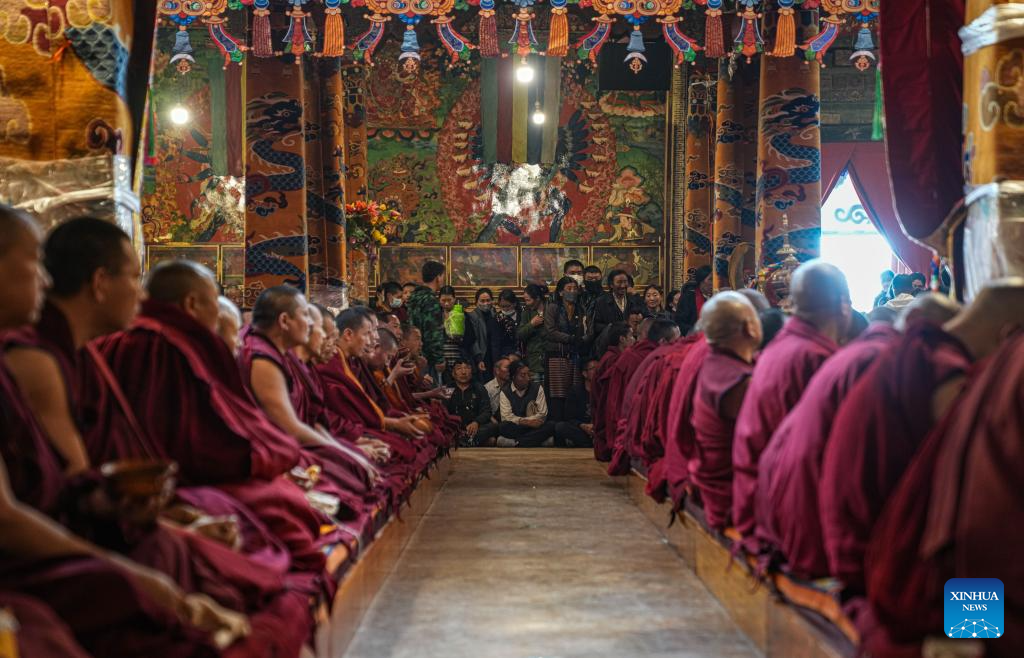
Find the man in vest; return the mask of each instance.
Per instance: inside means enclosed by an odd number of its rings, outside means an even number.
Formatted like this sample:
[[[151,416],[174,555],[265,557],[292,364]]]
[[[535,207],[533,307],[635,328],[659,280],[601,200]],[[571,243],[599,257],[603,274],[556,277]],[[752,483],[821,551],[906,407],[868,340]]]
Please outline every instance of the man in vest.
[[[510,380],[502,389],[500,399],[500,436],[515,442],[515,447],[538,447],[550,440],[553,442],[554,424],[547,420],[548,410],[543,388],[540,383],[531,381],[529,367],[524,361],[516,361],[509,366]],[[499,439],[499,446],[504,445]]]

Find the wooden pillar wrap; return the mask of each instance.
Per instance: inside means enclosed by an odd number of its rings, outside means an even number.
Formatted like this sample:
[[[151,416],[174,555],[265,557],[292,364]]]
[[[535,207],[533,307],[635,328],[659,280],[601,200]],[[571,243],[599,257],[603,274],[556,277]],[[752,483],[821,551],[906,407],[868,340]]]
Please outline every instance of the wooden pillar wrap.
[[[672,72],[671,85],[669,93],[667,118],[668,126],[666,181],[669,204],[669,224],[667,233],[670,237],[671,251],[668,259],[671,267],[670,288],[679,288],[686,281],[685,258],[685,239],[686,233],[685,218],[686,176],[685,166],[686,144],[687,81],[690,67],[673,67]]]
[[[776,253],[783,243],[782,216],[786,214],[789,220],[789,238],[801,261],[817,257],[820,253],[821,176],[820,109],[820,68],[816,63],[793,57],[786,58],[762,57],[759,102],[759,120],[757,182],[757,261],[760,268],[778,262]],[[804,30],[804,39],[811,36],[817,31],[817,14],[812,11],[801,11],[798,23]]]
[[[246,221],[246,261],[244,306],[250,307],[261,292],[272,286],[287,284],[306,291],[308,282],[306,149],[305,136],[304,68],[278,58],[251,59],[246,69],[246,139],[248,154]]]
[[[355,62],[343,64],[342,77],[344,88],[344,113],[345,143],[344,160],[346,165],[345,198],[347,203],[363,200],[367,200],[367,179],[368,171],[365,99],[366,67]]]
[[[344,207],[345,199],[345,161],[344,90],[340,59],[323,59],[319,62],[321,86],[320,94],[321,136],[320,148],[323,167],[323,183],[324,225],[323,248],[325,255],[323,262],[325,269],[324,278],[327,288],[317,300],[331,307],[341,307],[341,285],[346,279],[346,252]]]
[[[1019,209],[1024,197],[1024,112],[1020,105],[1024,47],[1024,4],[1000,2],[993,0],[968,0],[964,28],[960,30],[964,60],[963,106],[965,110],[963,156],[965,182],[971,192],[967,198],[968,210],[964,225],[964,255],[962,268],[965,284],[965,295],[969,300],[988,282],[997,278],[1024,275],[1024,230],[1019,219]]]
[[[714,82],[707,79],[699,79],[690,81],[687,108],[686,131],[686,152],[685,243],[684,270],[687,277],[699,267],[710,264],[713,247],[711,237],[711,223],[713,180],[712,160],[713,156],[714,130],[713,100],[715,87]]]

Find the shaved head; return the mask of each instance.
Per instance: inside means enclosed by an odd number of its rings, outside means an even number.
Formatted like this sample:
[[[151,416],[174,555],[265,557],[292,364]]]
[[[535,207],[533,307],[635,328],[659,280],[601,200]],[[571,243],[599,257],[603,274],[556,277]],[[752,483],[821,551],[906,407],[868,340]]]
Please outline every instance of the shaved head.
[[[656,319],[648,317],[643,319],[640,324],[637,331],[638,337],[638,341],[646,340],[649,336],[649,332]]]
[[[0,203],[0,258],[4,257],[20,240],[34,238],[37,243],[41,241],[42,232],[37,222],[27,212]]]
[[[797,268],[792,277],[790,288],[790,296],[794,306],[793,310],[795,315],[807,319],[813,323],[817,318],[838,316],[842,314],[843,305],[849,303],[849,291],[846,279],[842,272],[833,265],[819,260],[812,260]]]
[[[648,331],[648,339],[653,342],[661,344],[673,342],[680,337],[680,332],[679,327],[675,321],[665,318],[656,318],[652,323]]]
[[[36,321],[43,302],[47,279],[41,265],[40,252],[41,232],[33,219],[24,212],[0,204],[0,329],[6,329]]]
[[[736,292],[738,292],[746,297],[752,304],[756,311],[760,312],[766,310],[771,306],[766,296],[756,289],[750,288],[742,288]]]
[[[961,309],[960,304],[946,296],[933,293],[925,293],[917,296],[913,301],[898,312],[898,316],[894,324],[897,330],[904,331],[912,324],[922,320],[941,325],[949,321],[959,313]]]
[[[699,325],[708,343],[713,346],[728,346],[735,341],[747,338],[755,349],[761,343],[761,329],[757,312],[746,295],[733,291],[726,291],[713,296],[702,306]]]
[[[57,297],[69,297],[77,294],[90,285],[97,270],[103,270],[112,274],[120,273],[132,260],[138,260],[133,253],[129,236],[113,223],[92,217],[82,217],[69,220],[57,226],[47,237],[44,248],[45,266],[52,280],[51,294]]]
[[[237,328],[234,329],[235,339],[230,339],[231,327],[225,327],[226,334],[221,333],[221,322],[222,304],[215,276],[208,268],[195,262],[183,260],[161,262],[153,268],[147,276],[145,284],[149,299],[153,301],[177,306],[209,330],[219,333],[233,350],[237,339]],[[238,313],[233,303],[224,299]],[[231,322],[240,326],[241,320],[239,315],[237,322]]]
[[[231,300],[221,295],[217,300],[218,304],[218,313],[216,327],[216,332],[226,343],[233,354],[237,354],[239,343],[239,334],[242,324],[242,316],[238,308]]]
[[[303,295],[298,289],[285,285],[269,288],[260,294],[253,308],[252,325],[261,330],[267,330],[275,325],[282,314],[291,315],[303,305]]]

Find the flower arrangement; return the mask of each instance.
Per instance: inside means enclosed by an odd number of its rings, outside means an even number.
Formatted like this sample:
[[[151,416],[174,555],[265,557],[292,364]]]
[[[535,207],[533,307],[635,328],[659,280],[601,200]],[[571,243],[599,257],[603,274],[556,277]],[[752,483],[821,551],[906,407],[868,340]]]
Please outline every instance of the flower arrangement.
[[[377,248],[387,244],[389,238],[397,237],[403,217],[399,211],[386,205],[371,201],[357,201],[345,205],[347,233],[347,237],[350,245],[361,249],[369,255],[374,254]]]

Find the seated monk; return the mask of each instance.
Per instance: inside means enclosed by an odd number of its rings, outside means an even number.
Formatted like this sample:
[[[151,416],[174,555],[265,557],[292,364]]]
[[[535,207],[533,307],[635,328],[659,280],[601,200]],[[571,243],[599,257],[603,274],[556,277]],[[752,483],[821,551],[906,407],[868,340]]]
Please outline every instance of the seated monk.
[[[302,571],[312,588],[326,561],[321,550],[320,528],[328,519],[311,508],[302,490],[284,476],[300,461],[299,447],[295,439],[278,429],[253,403],[242,382],[237,364],[225,342],[215,333],[218,318],[217,285],[212,273],[200,265],[183,260],[158,264],[148,275],[145,285],[148,296],[131,328],[106,340],[101,349],[118,382],[146,382],[124,388],[122,392],[140,427],[162,458],[178,462],[180,481],[187,486],[184,497],[210,513],[216,502],[207,495],[193,496],[196,485],[207,485],[236,499],[287,549],[292,571]],[[277,552],[268,544],[267,557]],[[227,508],[215,513],[238,513]]]
[[[70,630],[82,648],[95,656],[215,656],[214,639],[205,632],[221,635],[220,647],[249,632],[245,617],[224,609],[204,595],[188,594],[166,576],[119,555],[106,551],[70,532],[50,515],[89,503],[71,493],[63,459],[44,434],[0,355],[0,551],[6,556],[0,568],[0,589],[44,601]],[[33,220],[25,214],[0,206],[0,330],[8,330],[38,319],[44,281],[40,259],[40,234]],[[103,605],[84,605],[98,594],[102,591]]]
[[[94,349],[85,344],[109,331],[126,326],[134,314],[140,297],[139,268],[128,237],[114,224],[96,218],[73,219],[57,227],[45,242],[44,254],[52,285],[38,324],[7,335],[3,342],[9,368],[53,446],[67,462],[65,472],[72,477],[89,474],[94,456],[104,461],[122,459],[162,460],[162,454],[141,431],[131,410],[118,404],[125,396]],[[167,573],[186,589],[206,592],[223,604],[247,613],[259,613],[266,603],[284,595],[285,555],[271,555],[269,560],[252,559],[213,542],[148,520],[132,522],[103,515],[103,519],[88,518],[88,537],[143,564]],[[309,627],[308,602],[301,597],[288,599],[275,606],[279,614],[289,608],[294,620],[274,630],[275,619],[263,614],[254,618],[258,636],[275,641],[283,637],[282,630],[298,631],[291,644],[280,648],[295,653],[301,647]],[[193,518],[212,532],[219,529],[213,524]],[[250,650],[267,647],[266,642],[258,642]],[[233,528],[221,528],[230,535]],[[61,512],[47,509],[52,516]]]
[[[1024,593],[1019,586],[1024,580],[1024,563],[1020,560],[1021,526],[1016,522],[1024,509],[1021,485],[1024,480],[1023,430],[1024,418],[1024,338],[1018,333],[991,357],[970,383],[955,408],[926,440],[887,502],[871,536],[865,563],[867,589],[872,609],[880,624],[878,631],[862,633],[862,645],[875,656],[921,654],[921,640],[934,642],[934,636],[959,630],[944,625],[945,583],[952,578],[996,578],[1003,582],[1004,622],[997,632],[979,623],[985,612],[965,613],[953,621],[973,620],[966,626],[967,634],[977,633],[986,657],[1005,658],[1024,656]],[[945,640],[962,646],[963,639]]]
[[[15,638],[16,655],[43,658],[90,658],[78,644],[71,631],[50,608],[40,601],[31,597],[7,591],[0,591],[0,627],[11,621],[16,625]]]
[[[1018,280],[987,285],[964,311],[941,327],[929,322],[919,322],[909,327],[893,348],[876,359],[840,404],[825,450],[819,489],[823,537],[831,573],[844,583],[848,597],[865,593],[863,568],[866,545],[879,514],[927,434],[958,397],[971,364],[996,351],[1003,339],[1024,321],[1024,285]]]
[[[323,469],[322,478],[332,485],[334,493],[347,499],[354,495],[370,500],[376,499],[372,488],[381,480],[381,474],[375,464],[388,460],[387,448],[370,437],[333,435],[325,426],[324,409],[319,405],[299,362],[291,350],[308,342],[312,325],[308,310],[309,306],[301,292],[289,286],[277,286],[264,291],[254,304],[252,322],[244,334],[239,357],[243,379],[257,402],[276,425],[299,441],[307,458]],[[351,513],[360,515],[359,505],[352,503]]]
[[[731,512],[733,475],[732,464],[732,449],[736,420],[749,388],[755,355],[761,344],[762,334],[758,313],[747,297],[738,292],[728,291],[713,296],[702,306],[699,323],[710,350],[700,365],[691,405],[690,423],[694,431],[694,449],[689,464],[690,481],[702,500],[708,526],[720,532],[728,526]]]
[[[628,417],[622,412],[628,390],[632,394],[629,384],[645,359],[658,348],[672,343],[680,337],[679,327],[673,320],[662,318],[645,318],[641,324],[642,339],[623,353],[616,361],[607,378],[608,384],[605,394],[605,410],[615,410],[614,426],[611,419],[607,419],[607,428],[611,436],[612,456],[608,469],[609,475],[626,475],[630,469],[630,458],[629,447],[626,436]]]
[[[822,459],[829,434],[839,405],[863,373],[897,339],[898,331],[886,322],[873,322],[859,338],[843,348],[823,365],[811,379],[804,394],[773,435],[759,462],[759,492],[757,506],[757,534],[790,574],[805,580],[823,578],[829,575],[828,563],[822,538],[818,494]],[[922,318],[940,324],[952,318],[958,310],[956,303],[938,295],[925,294],[920,296],[902,312],[914,322]]]
[[[802,264],[793,274],[790,295],[793,305],[793,315],[759,357],[750,380],[748,391],[736,422],[732,456],[733,476],[733,524],[743,537],[747,551],[756,552],[754,499],[757,491],[758,461],[772,434],[801,396],[810,378],[826,359],[837,350],[840,340],[846,336],[852,311],[846,279],[835,266],[819,261]]]
[[[218,315],[216,332],[228,346],[233,355],[237,355],[239,349],[240,333],[242,326],[242,316],[238,308],[231,300],[224,296],[219,296],[218,301],[219,311]]]
[[[601,337],[609,343],[599,361],[592,391],[592,399],[594,418],[594,454],[597,461],[608,462],[612,459],[614,433],[617,427],[617,417],[614,410],[610,410],[607,401],[615,361],[633,344],[633,330],[626,322],[614,322],[606,328]],[[609,426],[609,414],[613,419]]]

